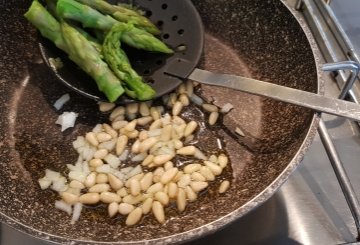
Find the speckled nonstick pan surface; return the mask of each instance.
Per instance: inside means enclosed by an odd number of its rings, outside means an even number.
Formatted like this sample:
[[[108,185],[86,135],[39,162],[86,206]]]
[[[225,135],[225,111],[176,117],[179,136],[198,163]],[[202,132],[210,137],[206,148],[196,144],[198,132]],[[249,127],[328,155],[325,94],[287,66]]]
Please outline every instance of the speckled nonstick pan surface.
[[[2,221],[19,230],[39,238],[61,243],[76,241],[82,243],[140,243],[146,241],[152,243],[184,242],[220,229],[232,221],[242,216],[269,198],[288,177],[301,160],[316,133],[317,115],[306,109],[222,88],[202,86],[201,95],[219,105],[230,102],[236,108],[222,119],[222,125],[212,130],[205,130],[201,132],[206,139],[199,142],[199,147],[208,153],[216,149],[215,136],[219,135],[225,142],[225,148],[231,159],[232,170],[224,174],[233,181],[230,190],[220,197],[212,188],[196,202],[190,204],[184,213],[169,212],[167,222],[161,226],[151,217],[146,217],[140,226],[125,227],[122,219],[112,220],[101,214],[101,206],[96,213],[86,209],[76,225],[70,225],[69,217],[54,208],[55,193],[48,191],[41,191],[37,183],[46,168],[65,172],[65,163],[75,163],[77,156],[71,145],[76,136],[87,131],[97,123],[106,121],[106,116],[99,113],[95,102],[72,92],[59,82],[40,57],[37,32],[22,16],[30,4],[28,0],[4,1],[0,10],[0,37],[0,110],[1,114],[0,125],[0,216]],[[321,75],[317,63],[318,52],[313,39],[303,20],[280,1],[246,0],[195,0],[195,4],[202,17],[206,32],[204,55],[198,67],[213,71],[243,75],[266,81],[276,81],[282,85],[313,92],[322,91]],[[55,122],[59,113],[69,110],[79,112],[76,127],[62,134]],[[58,113],[51,104],[66,92],[70,93],[72,100]],[[203,116],[200,110],[191,107],[186,113],[187,117],[202,120]],[[245,132],[245,137],[239,138],[232,133],[236,125]]]

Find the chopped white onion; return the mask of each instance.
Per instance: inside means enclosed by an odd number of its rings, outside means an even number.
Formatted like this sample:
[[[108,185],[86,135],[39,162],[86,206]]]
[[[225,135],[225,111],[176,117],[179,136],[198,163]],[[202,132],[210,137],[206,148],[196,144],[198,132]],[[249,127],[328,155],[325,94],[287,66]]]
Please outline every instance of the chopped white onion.
[[[50,188],[55,191],[60,192],[64,191],[68,188],[67,187],[66,181],[67,182],[66,178],[62,176],[63,177],[58,178],[58,179],[53,181],[51,186]]]
[[[244,133],[240,128],[236,127],[235,132],[239,135],[243,137],[246,135]]]
[[[120,156],[119,157],[120,162],[121,161],[125,161],[127,159],[129,151],[128,151],[126,148]]]
[[[55,200],[55,208],[56,208],[67,213],[69,215],[71,215],[72,211],[72,209],[71,205],[68,204],[61,200],[62,201],[57,200],[56,202]]]
[[[81,203],[77,203],[74,205],[73,216],[72,214],[71,224],[73,224],[77,221],[79,220],[81,213],[83,205]]]
[[[60,110],[62,108],[64,104],[70,100],[70,96],[69,94],[65,94],[63,95],[54,103],[54,107],[58,110]]]
[[[103,129],[102,124],[98,124],[93,128],[92,132],[95,133],[99,133],[103,131]]]
[[[118,170],[114,170],[112,174],[118,178],[123,181],[125,180],[125,175]]]
[[[89,166],[87,161],[83,161],[85,162],[82,162],[82,172],[86,175],[90,174],[91,170],[90,172]]]
[[[83,153],[82,151],[82,156],[86,161],[90,161],[93,157],[95,152],[96,152],[96,148],[90,147],[85,147]]]
[[[136,175],[141,173],[142,171],[142,169],[140,165],[138,165],[132,169],[126,176],[126,179],[128,179]]]
[[[221,108],[220,112],[223,113],[227,113],[232,109],[234,108],[232,104],[228,103],[227,103]]]
[[[108,154],[104,159],[112,168],[118,168],[121,162],[119,159],[119,158],[112,154]]]
[[[40,178],[38,181],[41,188],[43,190],[48,189],[51,184],[53,182],[45,177],[44,178]]]
[[[119,171],[122,173],[125,175],[126,175],[133,170],[133,167],[127,167],[123,168]]]
[[[74,142],[73,140],[73,145],[74,149],[77,149],[81,147],[84,147],[86,142],[84,137],[82,136],[78,136],[76,140]]]
[[[101,173],[112,173],[113,171],[110,165],[108,164],[104,164],[96,168],[96,172]]]
[[[72,180],[76,180],[83,183],[85,180],[87,176],[86,174],[80,171],[70,171],[68,177]]]
[[[109,151],[109,152],[113,150],[115,148],[116,142],[118,140],[114,139],[112,140],[100,143],[98,147],[102,149],[105,149]]]
[[[144,160],[146,158],[147,154],[146,152],[142,153],[141,153],[134,156],[131,160],[131,161],[135,162],[139,162]]]
[[[68,128],[73,127],[74,127],[76,119],[78,115],[77,113],[73,112],[65,112],[59,116],[56,122],[56,124],[62,125],[61,126],[61,130],[62,132]]]
[[[62,175],[58,172],[48,169],[46,169],[45,172],[45,178],[51,181],[55,181],[59,179],[61,176]]]

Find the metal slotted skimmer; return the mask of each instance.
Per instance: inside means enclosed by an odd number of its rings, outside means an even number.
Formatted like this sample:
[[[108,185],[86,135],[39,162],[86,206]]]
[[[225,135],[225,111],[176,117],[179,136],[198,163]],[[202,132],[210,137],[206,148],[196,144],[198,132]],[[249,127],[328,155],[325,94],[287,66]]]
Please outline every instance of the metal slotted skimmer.
[[[166,55],[138,50],[124,46],[124,50],[128,55],[133,68],[154,88],[158,98],[172,91],[185,79],[190,79],[204,84],[225,87],[297,105],[319,111],[360,121],[360,106],[353,103],[308,92],[257,80],[233,75],[217,74],[195,68],[199,61],[202,53],[204,40],[204,31],[200,16],[190,0],[174,1],[163,1],[139,0],[132,3],[145,11],[145,15],[158,26],[162,33],[159,38],[176,52],[172,55]],[[52,44],[43,38],[40,44],[41,52],[47,63],[49,58],[60,57],[66,65],[61,69],[52,68],[58,78],[69,87],[83,95],[96,100],[106,100],[104,95],[97,89],[96,83],[73,63],[60,51]],[[348,61],[348,65],[355,75],[359,72],[359,66]],[[129,103],[135,101],[126,97],[122,96],[117,103]],[[119,2],[115,0],[110,1],[113,5]],[[323,68],[328,71],[328,66]]]

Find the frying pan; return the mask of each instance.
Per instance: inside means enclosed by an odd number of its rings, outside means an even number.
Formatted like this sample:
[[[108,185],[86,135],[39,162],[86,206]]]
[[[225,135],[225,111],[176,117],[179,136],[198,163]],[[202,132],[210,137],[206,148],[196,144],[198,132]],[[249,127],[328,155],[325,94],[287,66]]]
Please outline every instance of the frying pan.
[[[199,147],[210,152],[217,148],[215,137],[221,137],[225,143],[224,147],[230,157],[232,170],[224,177],[231,179],[232,185],[227,193],[220,195],[210,191],[188,206],[186,212],[180,214],[169,210],[167,224],[161,225],[149,216],[139,226],[125,227],[122,220],[107,219],[102,208],[98,206],[95,216],[93,210],[86,210],[75,225],[70,225],[68,216],[53,207],[56,196],[50,191],[41,191],[37,183],[46,167],[59,171],[65,171],[65,163],[73,163],[76,159],[76,153],[69,147],[77,135],[83,134],[100,121],[105,121],[106,115],[98,114],[96,103],[73,92],[59,83],[43,61],[37,45],[38,37],[36,31],[22,16],[30,4],[29,0],[4,1],[1,11],[0,79],[1,109],[0,129],[1,133],[0,160],[2,167],[0,174],[0,216],[2,221],[19,230],[41,239],[62,243],[72,242],[105,244],[110,243],[181,243],[217,231],[236,219],[240,218],[268,199],[287,178],[300,162],[316,132],[318,115],[311,110],[223,88],[203,86],[199,93],[205,98],[220,106],[229,102],[235,107],[214,130],[204,130],[205,141],[199,142]],[[300,17],[282,1],[243,0],[203,0],[193,1],[200,14],[205,27],[205,48],[199,67],[207,70],[242,75],[265,81],[274,81],[278,84],[315,93],[321,93],[323,84],[318,67],[319,54],[310,32]],[[72,100],[62,110],[80,112],[75,128],[62,134],[54,122],[58,115],[51,105],[65,92],[70,93]],[[193,106],[186,115],[189,119],[202,120],[204,114]],[[245,133],[245,137],[239,138],[233,134],[234,127],[240,127]]]

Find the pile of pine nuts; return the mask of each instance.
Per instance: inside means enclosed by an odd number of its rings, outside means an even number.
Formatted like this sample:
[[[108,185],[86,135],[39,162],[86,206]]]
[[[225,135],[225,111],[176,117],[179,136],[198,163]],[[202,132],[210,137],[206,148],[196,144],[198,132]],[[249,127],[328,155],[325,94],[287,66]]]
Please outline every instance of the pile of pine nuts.
[[[113,217],[119,214],[127,216],[125,224],[129,226],[137,224],[144,215],[151,213],[159,223],[165,223],[165,208],[174,201],[179,212],[183,212],[186,208],[187,204],[196,200],[199,193],[207,188],[210,181],[214,181],[228,165],[228,157],[223,153],[216,155],[206,156],[197,146],[186,144],[193,139],[198,128],[198,123],[194,121],[187,122],[179,116],[183,108],[189,105],[192,100],[209,113],[208,123],[213,126],[218,119],[220,110],[217,106],[210,104],[198,104],[201,99],[193,94],[193,82],[186,82],[179,87],[177,91],[163,98],[164,106],[152,106],[152,102],[135,103],[117,107],[111,103],[99,103],[99,110],[105,113],[109,113],[110,124],[99,124],[90,132],[86,133],[85,137],[79,136],[73,145],[79,154],[78,161],[73,165],[67,165],[70,171],[67,179],[61,176],[56,175],[58,179],[62,179],[61,184],[52,181],[48,174],[38,181],[43,189],[50,188],[59,192],[63,202],[67,205],[74,206],[78,204],[93,205],[100,202],[108,204],[108,216]],[[226,192],[230,186],[230,182],[226,180],[221,182],[218,190],[220,194]],[[187,157],[192,162],[183,165],[175,159],[178,155]],[[167,109],[171,114],[166,113]]]

